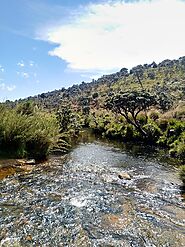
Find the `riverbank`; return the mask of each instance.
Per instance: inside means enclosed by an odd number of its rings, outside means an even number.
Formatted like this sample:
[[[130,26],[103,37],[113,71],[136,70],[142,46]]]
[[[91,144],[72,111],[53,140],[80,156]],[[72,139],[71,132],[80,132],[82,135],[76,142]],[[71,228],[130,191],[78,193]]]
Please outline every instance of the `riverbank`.
[[[165,119],[163,115],[159,115],[154,111],[149,113],[146,122],[146,116],[142,114],[138,115],[137,120],[140,124],[141,128],[147,133],[147,136],[143,136],[141,132],[136,129],[133,125],[128,123],[123,116],[118,115],[120,114],[115,115],[114,113],[105,111],[98,111],[91,115],[90,114],[88,121],[90,128],[92,128],[94,132],[111,139],[116,140],[120,140],[125,143],[130,143],[128,142],[136,143],[140,143],[140,145],[150,145],[162,150],[164,149],[169,156],[177,160],[179,168],[180,176],[183,182],[185,182],[185,122],[175,119]]]
[[[137,146],[134,142],[129,142],[128,141],[123,142],[120,136],[114,135],[110,136],[105,135],[104,132],[100,132],[92,128],[92,129],[87,128],[80,131],[78,136],[76,136],[70,140],[71,146],[68,151],[68,154],[74,148],[78,146],[82,142],[91,142],[100,140],[105,143],[110,143],[115,146],[125,150],[126,152],[131,153],[135,155],[139,155],[141,153],[145,153],[146,157],[149,155],[158,155],[161,162],[166,162],[172,166],[177,170],[177,174],[181,173],[180,172],[179,167],[179,161],[177,158],[173,158],[168,155],[167,149],[155,146],[156,145],[147,145],[141,142],[141,140],[137,142]],[[34,161],[27,159],[4,159],[0,158],[0,179],[13,175],[17,173],[19,174],[25,172],[29,173],[40,163],[35,161],[30,164],[30,161]],[[55,155],[60,158],[65,160],[66,154],[61,155],[61,153]],[[52,156],[51,154],[48,158],[43,160],[43,163],[48,162]],[[182,169],[181,176],[181,180],[183,181],[184,172]]]

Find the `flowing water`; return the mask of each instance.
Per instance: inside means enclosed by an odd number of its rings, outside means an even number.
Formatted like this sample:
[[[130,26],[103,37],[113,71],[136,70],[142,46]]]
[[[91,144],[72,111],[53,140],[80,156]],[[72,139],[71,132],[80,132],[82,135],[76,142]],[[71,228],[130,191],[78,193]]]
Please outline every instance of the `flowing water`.
[[[180,186],[181,182],[178,178],[177,171],[170,160],[166,160],[162,154],[149,148],[130,145],[125,146],[118,143],[110,142],[94,138],[86,132],[82,139],[65,158],[57,157],[51,157],[48,162],[37,165],[31,172],[17,173],[0,180],[0,246],[51,246],[55,247],[62,246],[80,247],[93,246],[153,247],[157,246],[164,247],[178,247],[185,246],[185,207],[183,197],[183,192]],[[119,172],[126,172],[130,174],[131,180],[118,178]]]

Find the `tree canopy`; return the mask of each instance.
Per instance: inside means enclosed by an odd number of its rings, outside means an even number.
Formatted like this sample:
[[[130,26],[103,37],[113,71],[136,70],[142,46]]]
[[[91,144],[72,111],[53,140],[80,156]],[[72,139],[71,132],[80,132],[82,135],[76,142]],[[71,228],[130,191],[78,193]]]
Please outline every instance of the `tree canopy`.
[[[113,112],[121,114],[125,118],[127,122],[135,126],[136,129],[145,136],[148,134],[143,130],[143,129],[140,123],[137,118],[138,114],[143,111],[145,112],[148,109],[152,106],[156,105],[157,103],[154,95],[151,94],[147,92],[141,91],[128,91],[126,92],[121,92],[110,97],[106,100],[106,105],[105,103],[106,108],[113,111]]]

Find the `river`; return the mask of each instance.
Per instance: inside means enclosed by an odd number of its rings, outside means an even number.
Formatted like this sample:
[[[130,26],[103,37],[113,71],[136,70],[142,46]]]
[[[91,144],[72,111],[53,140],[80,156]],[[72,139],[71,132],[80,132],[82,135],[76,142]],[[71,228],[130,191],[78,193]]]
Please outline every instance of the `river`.
[[[23,246],[38,246],[93,247],[99,246],[106,247],[178,247],[185,246],[185,207],[183,193],[177,171],[172,161],[166,158],[164,153],[159,152],[151,148],[134,145],[124,145],[111,141],[100,139],[86,132],[66,157],[52,156],[47,162],[37,165],[31,172],[17,173],[0,180],[0,246]],[[125,172],[132,176],[130,180],[122,179],[118,176],[121,172]]]

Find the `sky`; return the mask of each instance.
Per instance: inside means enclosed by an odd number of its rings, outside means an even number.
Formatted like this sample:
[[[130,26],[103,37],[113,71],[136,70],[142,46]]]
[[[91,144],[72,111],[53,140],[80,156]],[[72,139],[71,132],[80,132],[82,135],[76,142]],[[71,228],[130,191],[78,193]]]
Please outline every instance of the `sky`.
[[[13,100],[26,97],[72,85],[84,81],[90,81],[103,75],[119,71],[122,67],[131,68],[139,64],[159,62],[165,59],[176,59],[185,55],[185,33],[184,29],[185,19],[185,0],[114,0],[22,0],[0,0],[0,101]]]

